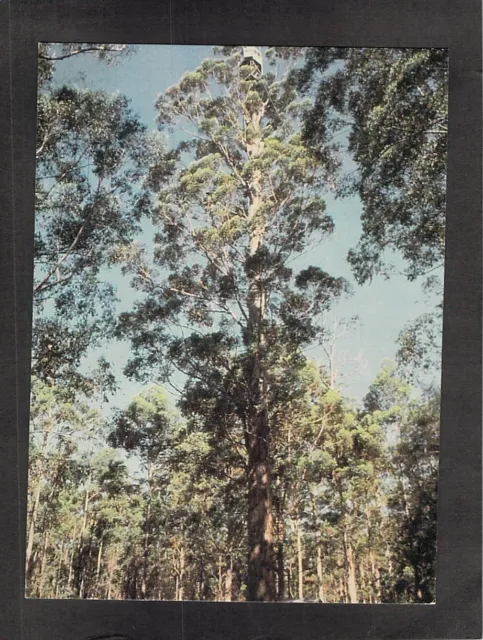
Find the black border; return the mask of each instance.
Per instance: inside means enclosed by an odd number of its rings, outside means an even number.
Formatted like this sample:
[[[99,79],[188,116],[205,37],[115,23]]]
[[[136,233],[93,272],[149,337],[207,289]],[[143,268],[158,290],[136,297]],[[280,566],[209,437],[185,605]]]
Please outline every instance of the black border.
[[[328,640],[365,638],[481,638],[481,466],[482,350],[481,327],[482,278],[481,157],[481,5],[479,0],[293,0],[146,0],[0,0],[0,113],[2,128],[0,139],[0,383],[1,456],[0,515],[0,640],[80,640],[96,634],[123,633],[136,639],[229,640]],[[34,189],[36,66],[37,41],[59,41],[147,43],[443,47],[450,49],[450,114],[444,328],[440,484],[437,580],[436,605],[353,605],[131,602],[27,600],[22,595],[27,465]]]

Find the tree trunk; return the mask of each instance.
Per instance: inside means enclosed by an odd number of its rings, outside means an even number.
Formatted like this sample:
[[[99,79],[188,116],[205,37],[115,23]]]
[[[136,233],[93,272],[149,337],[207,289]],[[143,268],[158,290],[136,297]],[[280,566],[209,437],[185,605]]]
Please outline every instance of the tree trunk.
[[[145,600],[147,593],[147,578],[149,558],[149,524],[151,512],[152,482],[152,472],[151,465],[148,464],[147,480],[148,482],[148,493],[145,520],[145,526],[146,528],[144,538],[143,559],[143,563],[141,587],[141,598]]]
[[[100,577],[102,558],[104,536],[102,533],[99,545],[97,560],[96,575],[96,582],[95,589],[98,594],[102,593],[101,592],[100,581]]]
[[[31,560],[37,519],[40,500],[41,486],[41,482],[40,478],[39,478],[35,492],[34,503],[31,513],[30,517],[30,521],[26,554],[26,565],[25,570],[26,574],[26,578],[28,581],[29,573],[31,566]]]
[[[28,580],[29,573],[31,566],[31,561],[39,507],[42,481],[45,470],[45,459],[49,437],[53,424],[53,420],[51,411],[49,411],[48,419],[43,433],[38,473],[38,480],[35,490],[33,507],[30,516],[30,520],[26,552],[26,564],[25,568],[26,578]]]
[[[326,597],[324,591],[323,577],[322,556],[322,551],[321,546],[319,543],[317,546],[317,570],[318,592],[318,597],[319,601],[323,603],[326,601]]]
[[[250,306],[250,347],[256,352],[248,357],[249,367],[248,377],[250,391],[248,420],[245,425],[246,439],[248,455],[248,575],[248,600],[253,601],[274,601],[276,596],[275,583],[275,564],[270,464],[269,459],[269,425],[266,398],[266,386],[262,352],[263,346],[263,331],[262,327],[265,304],[262,293],[254,294]]]
[[[223,565],[222,561],[222,557],[220,554],[218,557],[218,585],[217,600],[222,602],[223,598],[223,576],[222,569]]]
[[[201,600],[203,599],[204,585],[204,573],[203,558],[200,558],[199,564],[198,583],[198,599]]]
[[[49,535],[47,531],[44,536],[43,546],[42,548],[41,565],[39,581],[39,598],[44,598],[44,586],[45,572],[46,562],[47,552],[46,554],[47,548]]]
[[[185,550],[182,544],[180,551],[180,562],[179,595],[179,599],[181,602],[184,598],[184,583],[185,561]]]
[[[303,601],[304,597],[304,584],[303,561],[303,555],[302,542],[300,520],[298,513],[295,521],[296,531],[297,553],[298,577],[298,599]]]
[[[289,600],[293,599],[292,585],[293,577],[293,560],[291,555],[289,558],[289,562],[287,570],[287,595]]]
[[[70,589],[72,583],[73,573],[74,567],[73,569],[74,561],[74,545],[71,550],[70,557],[69,566],[69,570],[67,584],[67,588]]]
[[[113,572],[111,569],[108,574],[107,596],[108,601],[110,598],[111,600],[112,586],[112,580]]]
[[[387,564],[388,578],[391,579],[393,575],[393,568],[392,555],[391,550],[389,546],[386,546],[385,553],[386,560]]]
[[[370,553],[371,572],[372,576],[373,588],[375,602],[381,602],[381,592],[380,577],[380,573],[376,566],[375,559],[375,553],[373,548]]]
[[[285,594],[285,582],[284,565],[284,561],[283,542],[280,542],[278,546],[277,555],[277,577],[278,581],[277,588],[277,601],[283,601]]]
[[[348,539],[346,529],[344,529],[343,537],[346,566],[347,594],[348,593],[350,603],[357,603],[358,599],[355,564],[354,556],[352,546]]]
[[[342,577],[341,579],[340,577],[339,584],[339,589],[340,601],[345,603],[346,599],[346,586],[345,582]]]
[[[61,574],[64,557],[64,543],[62,543],[60,551],[58,555],[57,569],[56,570],[53,588],[54,594],[53,592],[53,597],[58,598],[59,584]]]
[[[255,354],[249,357],[249,381],[251,393],[249,400],[249,415],[246,424],[246,437],[248,456],[248,583],[248,600],[253,601],[274,601],[276,596],[275,583],[275,564],[270,464],[269,459],[269,431],[268,412],[266,404],[266,386],[260,351],[262,347],[262,329],[258,329],[259,336],[257,342]],[[250,317],[258,315],[258,320],[255,324],[259,326],[262,322],[264,304],[259,297],[251,307]],[[254,328],[251,332],[253,338]]]
[[[366,602],[367,587],[366,582],[366,573],[363,560],[362,558],[359,564],[360,586],[362,593],[362,603]]]
[[[252,428],[257,435],[250,437],[249,458],[248,530],[248,545],[249,549],[248,566],[248,600],[253,601],[275,601],[275,570],[273,540],[272,503],[271,499],[270,472],[268,460],[268,429],[265,416],[259,416],[259,419],[251,422]]]
[[[233,585],[233,561],[230,556],[230,563],[226,573],[225,580],[225,592],[224,601],[230,602],[232,601]]]
[[[247,595],[249,601],[274,601],[276,596],[275,581],[275,559],[273,545],[273,526],[270,467],[269,458],[269,425],[267,405],[266,372],[264,368],[266,293],[261,272],[254,266],[247,293],[247,305],[248,313],[245,342],[247,348],[246,377],[249,394],[245,418],[245,431],[248,459],[248,568]],[[263,203],[262,184],[262,174],[260,169],[254,169],[247,185],[248,205],[247,220],[250,227],[249,255],[256,260],[264,246],[266,223],[261,212]],[[250,159],[258,157],[262,152],[264,147],[261,122],[266,106],[262,106],[258,111],[246,110],[246,124],[251,130],[250,141],[246,141],[246,151]]]

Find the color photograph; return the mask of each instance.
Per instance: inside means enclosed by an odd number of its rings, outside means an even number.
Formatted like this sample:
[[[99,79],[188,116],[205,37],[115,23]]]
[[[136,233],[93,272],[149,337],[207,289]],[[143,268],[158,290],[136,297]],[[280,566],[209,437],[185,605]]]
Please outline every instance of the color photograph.
[[[55,599],[430,604],[436,601],[437,516],[448,117],[448,52],[435,49],[39,43],[38,64],[34,270],[25,597]]]

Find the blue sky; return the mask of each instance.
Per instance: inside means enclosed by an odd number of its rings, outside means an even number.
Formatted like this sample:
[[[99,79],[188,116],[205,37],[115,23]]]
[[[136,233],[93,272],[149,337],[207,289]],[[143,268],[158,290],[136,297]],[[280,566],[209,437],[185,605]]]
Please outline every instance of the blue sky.
[[[328,197],[326,206],[335,223],[335,231],[331,237],[304,257],[302,262],[319,265],[333,275],[345,277],[354,284],[354,294],[336,305],[327,320],[332,323],[335,318],[347,318],[357,315],[360,321],[352,330],[338,339],[336,350],[336,364],[345,393],[357,400],[362,399],[384,360],[393,358],[397,349],[396,340],[400,331],[406,323],[436,303],[423,297],[420,282],[410,283],[402,276],[395,275],[389,280],[375,278],[372,283],[364,286],[355,285],[346,257],[348,252],[359,240],[361,207],[358,198],[354,197],[338,200]],[[87,54],[58,63],[55,79],[58,83],[75,82],[77,86],[123,93],[129,98],[133,109],[150,129],[156,129],[154,103],[157,95],[176,82],[185,71],[195,68],[200,61],[212,54],[212,47],[200,46],[142,45],[129,57],[109,67]],[[109,346],[102,354],[112,361],[120,380],[120,388],[113,400],[113,405],[124,406],[142,387],[125,379],[121,371],[129,356],[129,344],[117,343]],[[117,286],[120,302],[119,309],[128,309],[135,295],[129,288],[129,280],[122,277],[117,270],[108,275]],[[323,360],[322,348],[315,348],[308,353],[312,358]],[[95,354],[91,354],[86,364],[93,362]],[[351,164],[348,157],[345,164],[350,168]]]

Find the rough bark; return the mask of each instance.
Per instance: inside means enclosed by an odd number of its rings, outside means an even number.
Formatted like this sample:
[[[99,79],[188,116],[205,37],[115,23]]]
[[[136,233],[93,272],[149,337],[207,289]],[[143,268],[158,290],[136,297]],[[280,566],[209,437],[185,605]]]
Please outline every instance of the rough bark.
[[[255,274],[250,281],[247,301],[248,315],[246,342],[247,350],[247,380],[249,391],[247,414],[245,420],[245,431],[248,459],[248,565],[247,596],[250,601],[272,601],[276,600],[275,575],[275,559],[273,539],[273,524],[269,446],[269,425],[266,392],[266,373],[264,369],[264,329],[266,306],[266,293],[261,277]],[[259,212],[263,203],[261,184],[262,178],[260,170],[254,170],[248,186],[249,197],[248,220],[251,226],[249,252],[252,258],[263,248],[265,231],[265,222]],[[260,124],[264,109],[251,114],[248,120],[253,133],[251,144],[247,144],[247,152],[250,158],[258,157],[264,148]]]
[[[252,428],[256,429],[256,435],[250,437],[249,456],[249,485],[248,508],[248,544],[249,548],[248,569],[248,599],[255,601],[275,601],[275,569],[273,541],[273,529],[270,472],[268,460],[268,427],[266,418],[262,415],[258,420],[251,420]]]

